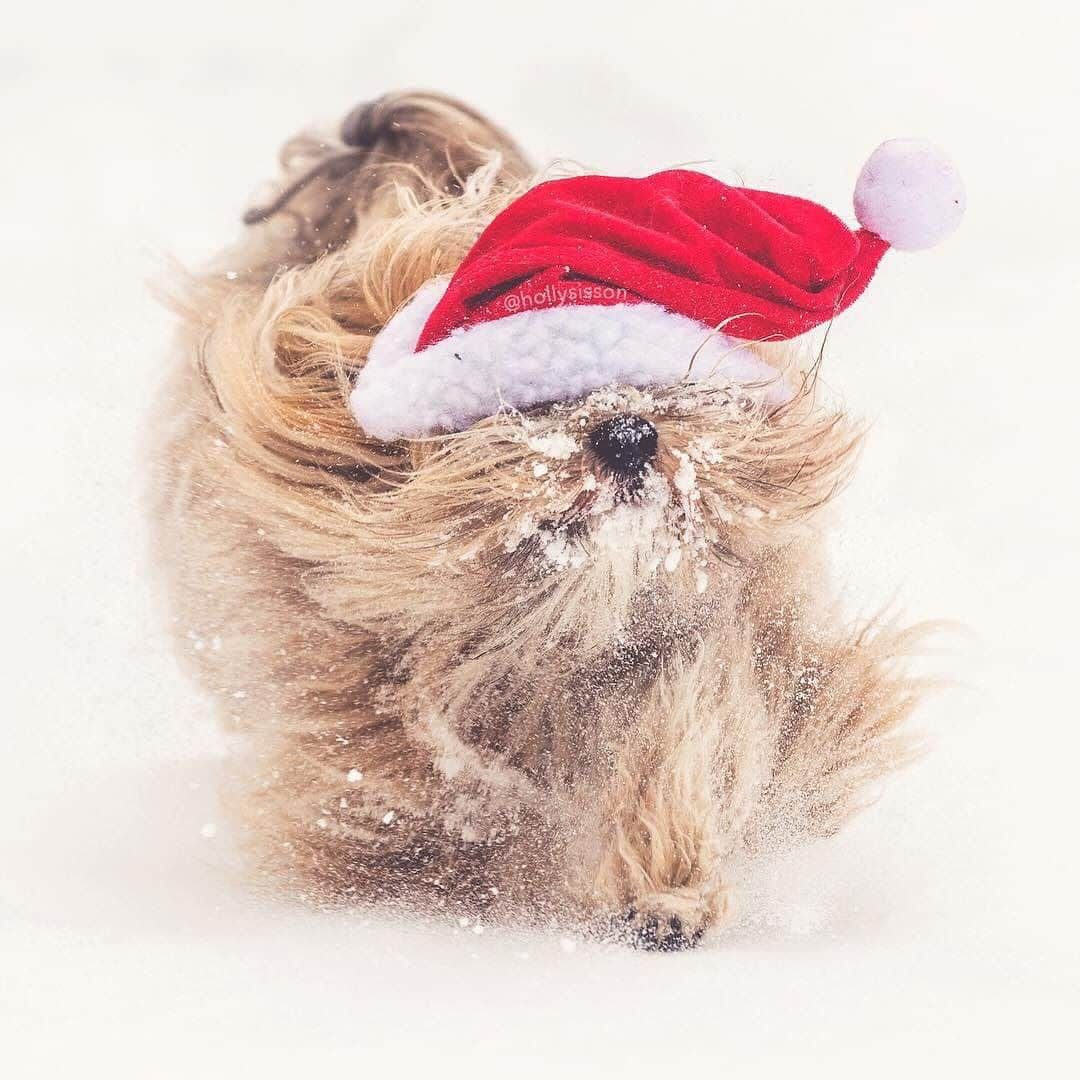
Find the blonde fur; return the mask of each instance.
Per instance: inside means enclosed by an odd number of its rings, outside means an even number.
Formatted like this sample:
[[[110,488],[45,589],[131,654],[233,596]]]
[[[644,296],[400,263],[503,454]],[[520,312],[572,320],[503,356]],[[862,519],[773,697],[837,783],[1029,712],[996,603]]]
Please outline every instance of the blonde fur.
[[[318,901],[383,899],[468,912],[489,908],[571,916],[628,930],[658,948],[691,943],[730,909],[730,870],[748,851],[836,830],[874,781],[911,751],[899,729],[918,689],[898,668],[912,634],[884,626],[839,626],[822,571],[819,513],[848,474],[860,435],[843,415],[817,405],[812,373],[789,404],[770,412],[751,398],[696,382],[644,391],[615,387],[520,414],[508,409],[459,433],[388,444],[365,438],[347,411],[346,396],[379,327],[433,275],[452,272],[488,220],[530,182],[523,155],[504,134],[458,103],[431,94],[390,95],[346,120],[352,143],[312,136],[291,144],[281,198],[248,216],[258,224],[242,245],[183,290],[180,358],[158,419],[155,524],[181,641],[193,635],[216,646],[183,653],[241,739],[230,796],[259,867]],[[625,499],[599,467],[584,437],[597,423],[627,410],[649,418],[659,431],[660,458],[635,497]],[[768,354],[797,372],[797,357]]]

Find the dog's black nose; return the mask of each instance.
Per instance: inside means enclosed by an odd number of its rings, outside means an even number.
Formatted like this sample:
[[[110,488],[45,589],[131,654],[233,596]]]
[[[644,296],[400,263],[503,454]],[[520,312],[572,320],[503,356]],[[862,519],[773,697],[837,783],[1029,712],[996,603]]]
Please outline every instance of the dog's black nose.
[[[656,455],[658,438],[655,426],[647,420],[635,414],[620,414],[600,424],[590,435],[590,446],[609,470],[626,477],[640,477]]]

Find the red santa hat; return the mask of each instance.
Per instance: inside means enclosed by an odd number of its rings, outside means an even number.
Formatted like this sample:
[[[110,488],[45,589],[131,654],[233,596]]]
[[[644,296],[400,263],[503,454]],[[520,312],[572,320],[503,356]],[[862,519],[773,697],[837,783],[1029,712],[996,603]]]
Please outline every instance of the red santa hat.
[[[698,172],[676,169],[641,178],[586,176],[544,182],[518,198],[491,222],[451,278],[431,281],[388,322],[375,341],[349,401],[358,423],[372,437],[388,440],[462,429],[508,405],[519,408],[575,398],[607,385],[670,386],[689,376],[727,385],[752,386],[767,399],[780,400],[787,394],[776,372],[743,344],[747,341],[789,340],[830,320],[861,296],[888,246],[914,251],[940,242],[959,225],[966,198],[956,169],[940,151],[922,140],[898,139],[883,143],[866,162],[855,187],[855,212],[861,228],[853,230],[825,208],[803,198],[728,185]]]

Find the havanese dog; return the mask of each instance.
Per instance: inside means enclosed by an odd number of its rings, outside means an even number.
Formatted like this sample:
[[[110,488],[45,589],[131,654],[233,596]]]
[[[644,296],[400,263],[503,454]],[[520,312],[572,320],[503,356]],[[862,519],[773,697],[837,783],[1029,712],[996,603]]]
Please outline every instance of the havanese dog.
[[[920,688],[903,666],[917,632],[885,622],[846,623],[838,613],[823,555],[824,510],[851,470],[861,429],[818,393],[819,352],[790,340],[829,321],[860,295],[887,247],[927,247],[953,229],[963,208],[963,191],[947,158],[918,140],[888,141],[866,163],[856,191],[857,231],[807,199],[731,186],[689,169],[632,178],[536,172],[514,140],[475,111],[441,94],[393,93],[354,110],[336,131],[289,140],[280,185],[245,216],[245,237],[203,273],[175,288],[183,337],[156,423],[155,552],[164,570],[183,656],[237,737],[227,796],[253,867],[284,890],[322,903],[386,901],[471,918],[487,913],[560,920],[664,951],[691,945],[728,917],[747,861],[782,844],[832,834],[913,747],[902,728]]]

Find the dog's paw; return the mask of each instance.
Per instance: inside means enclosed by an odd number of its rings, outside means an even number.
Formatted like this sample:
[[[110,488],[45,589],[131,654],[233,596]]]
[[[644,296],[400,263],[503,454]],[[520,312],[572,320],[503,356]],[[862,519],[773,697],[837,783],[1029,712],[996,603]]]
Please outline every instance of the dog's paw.
[[[706,930],[707,920],[703,919],[687,921],[683,916],[675,913],[643,909],[631,905],[621,917],[621,925],[618,929],[619,936],[628,940],[632,945],[651,951],[674,952],[692,948],[700,942]]]
[[[704,891],[690,887],[639,897],[626,908],[616,920],[615,932],[620,939],[642,948],[654,951],[671,952],[684,950],[696,946],[702,939],[708,928],[724,921],[730,908],[730,891],[722,885],[714,885]]]

